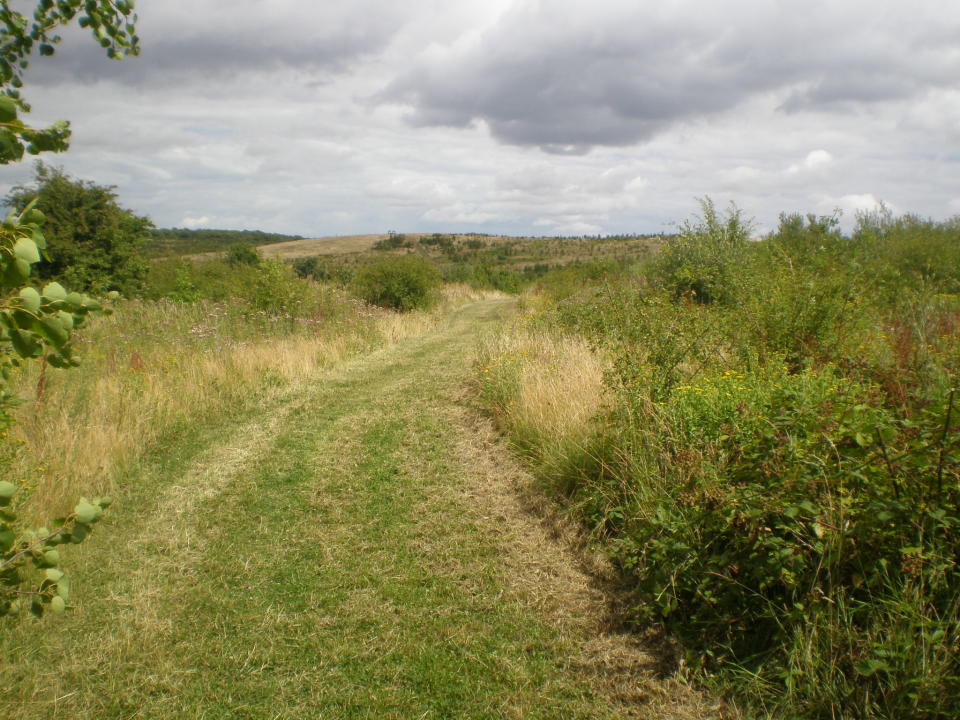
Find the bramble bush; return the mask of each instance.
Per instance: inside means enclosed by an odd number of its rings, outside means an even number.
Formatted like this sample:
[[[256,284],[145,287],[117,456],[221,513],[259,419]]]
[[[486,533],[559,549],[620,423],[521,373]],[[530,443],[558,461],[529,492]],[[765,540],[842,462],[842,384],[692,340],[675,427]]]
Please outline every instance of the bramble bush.
[[[750,225],[736,206],[732,205],[722,218],[710,198],[700,199],[702,217],[681,224],[679,234],[669,239],[651,267],[651,278],[653,282],[667,289],[677,298],[687,297],[698,303],[732,303],[738,295],[739,272],[747,250],[746,245],[750,230]]]
[[[605,542],[629,589],[625,599],[634,623],[661,625],[683,641],[685,663],[758,716],[807,718],[954,718],[960,713],[960,410],[955,391],[960,363],[960,309],[951,267],[933,268],[937,252],[949,259],[960,245],[960,225],[863,215],[853,236],[843,237],[834,218],[783,216],[778,231],[758,243],[733,242],[736,264],[714,251],[726,242],[686,243],[728,230],[706,206],[703,222],[685,228],[680,240],[652,263],[651,288],[630,271],[582,287],[578,292],[559,291],[534,322],[585,336],[610,362],[606,380],[611,400],[596,420],[588,446],[573,449],[547,480]],[[518,392],[505,379],[496,403],[507,406]]]
[[[354,290],[358,297],[371,304],[404,312],[416,309],[427,309],[436,302],[437,293],[442,281],[441,273],[426,259],[413,255],[385,258],[359,267],[354,275],[353,282]]]

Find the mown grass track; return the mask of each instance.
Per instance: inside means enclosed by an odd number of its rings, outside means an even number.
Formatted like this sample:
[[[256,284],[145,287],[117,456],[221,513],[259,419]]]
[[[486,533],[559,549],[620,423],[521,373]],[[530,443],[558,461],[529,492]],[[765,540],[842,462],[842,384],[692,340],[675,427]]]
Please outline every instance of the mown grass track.
[[[511,304],[498,300],[467,305],[430,333],[348,363],[295,386],[274,388],[262,398],[255,416],[227,417],[216,427],[188,429],[132,477],[94,539],[70,555],[76,607],[64,617],[25,622],[0,630],[0,718],[49,718],[77,715],[96,718],[545,718],[702,717],[709,709],[680,684],[653,680],[650,657],[598,626],[602,597],[533,518],[523,515],[507,481],[518,472],[462,402],[477,332],[496,323]]]

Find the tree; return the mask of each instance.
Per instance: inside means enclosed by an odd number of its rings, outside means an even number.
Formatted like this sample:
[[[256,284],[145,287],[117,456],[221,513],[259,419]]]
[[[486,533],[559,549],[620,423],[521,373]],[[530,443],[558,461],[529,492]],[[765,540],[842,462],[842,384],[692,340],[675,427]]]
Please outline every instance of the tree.
[[[150,220],[121,207],[117,202],[113,188],[71,178],[62,169],[52,168],[38,161],[35,186],[19,186],[14,188],[4,201],[9,206],[19,210],[35,200],[35,207],[45,215],[44,234],[47,244],[47,261],[37,265],[37,276],[41,279],[58,279],[72,287],[94,292],[117,290],[123,293],[135,292],[142,287],[149,266],[140,254],[152,224]]]
[[[116,59],[139,53],[139,39],[136,34],[132,0],[39,0],[32,14],[28,16],[10,8],[10,0],[0,0],[0,165],[21,160],[25,151],[34,155],[44,151],[60,152],[67,148],[70,135],[69,122],[61,120],[44,129],[31,128],[18,119],[18,114],[29,112],[30,107],[21,96],[22,74],[29,64],[29,58],[35,52],[42,56],[53,55],[60,40],[57,30],[76,20],[81,27],[88,28],[109,57]]]

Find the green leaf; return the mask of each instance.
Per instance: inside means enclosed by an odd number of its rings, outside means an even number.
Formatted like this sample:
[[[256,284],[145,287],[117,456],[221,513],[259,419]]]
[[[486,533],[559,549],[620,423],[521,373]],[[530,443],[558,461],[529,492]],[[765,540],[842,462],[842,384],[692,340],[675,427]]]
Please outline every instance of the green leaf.
[[[40,257],[39,250],[36,244],[32,239],[21,237],[16,243],[13,249],[15,255],[20,259],[29,264],[35,263],[40,261]]]
[[[858,661],[854,666],[855,670],[861,675],[867,677],[871,676],[879,672],[889,672],[891,669],[889,665],[882,660],[874,659]]]
[[[74,544],[79,544],[86,538],[89,533],[89,528],[86,524],[76,523],[73,528],[70,534],[70,542]]]
[[[16,257],[12,265],[14,272],[18,275],[21,280],[25,280],[30,277],[31,268],[28,262],[19,257]]]
[[[16,119],[17,115],[17,107],[15,102],[11,98],[4,96],[0,96],[0,122],[10,122]]]
[[[6,552],[12,547],[16,539],[15,533],[8,528],[4,527],[0,529],[0,552]]]
[[[43,234],[39,229],[34,227],[31,234],[33,239],[37,246],[41,251],[47,249],[47,243],[45,238]]]
[[[74,319],[73,315],[65,311],[58,311],[56,316],[61,326],[65,330],[69,333],[74,327]]]
[[[69,292],[64,301],[74,309],[78,309],[82,308],[85,300],[84,296],[77,292]]]
[[[52,353],[47,355],[47,361],[50,365],[59,369],[66,369],[70,367],[70,363],[59,355],[53,354]]]
[[[48,317],[35,322],[33,327],[35,332],[39,334],[57,349],[62,349],[69,339],[69,332],[62,325],[59,319]]]
[[[42,295],[49,300],[56,301],[65,299],[67,295],[66,291],[58,282],[52,282],[43,287]]]
[[[66,575],[57,583],[57,589],[56,591],[57,595],[65,600],[69,597],[70,589],[69,579]]]
[[[37,356],[41,351],[41,347],[32,333],[26,332],[16,329],[10,329],[8,333],[14,349],[21,358],[29,358]]]
[[[101,512],[100,508],[92,504],[83,497],[74,509],[79,523],[90,524],[96,520]]]
[[[23,222],[40,225],[45,221],[45,215],[40,209],[32,208],[23,216]]]
[[[42,299],[37,290],[31,287],[26,287],[21,290],[19,294],[23,307],[33,313],[38,312],[42,303]]]

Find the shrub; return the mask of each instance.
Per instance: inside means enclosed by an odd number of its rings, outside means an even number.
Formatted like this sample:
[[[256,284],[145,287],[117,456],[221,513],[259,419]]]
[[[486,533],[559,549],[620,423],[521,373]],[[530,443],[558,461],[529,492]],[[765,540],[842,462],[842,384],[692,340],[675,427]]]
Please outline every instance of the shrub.
[[[652,268],[651,277],[655,283],[670,290],[676,298],[688,297],[699,303],[706,304],[717,302],[731,304],[738,295],[738,272],[742,266],[750,225],[736,206],[732,205],[723,218],[719,216],[711,199],[705,198],[700,200],[703,216],[693,221],[683,221],[680,234],[668,240]]]
[[[390,232],[387,237],[377,241],[373,246],[373,250],[384,251],[398,249],[405,246],[407,240],[405,234],[399,234],[394,232]]]
[[[256,248],[250,245],[243,243],[235,243],[228,247],[225,257],[227,263],[233,266],[248,265],[258,265],[262,260],[262,256]]]
[[[435,302],[437,290],[441,283],[441,275],[434,265],[422,258],[415,256],[405,256],[376,261],[360,267],[355,274],[353,282],[356,294],[368,303],[382,307],[405,311],[428,308]]]
[[[114,289],[127,294],[141,291],[147,272],[147,264],[140,253],[152,224],[149,220],[119,206],[113,188],[71,178],[61,169],[52,168],[37,162],[35,185],[15,187],[6,198],[6,203],[13,208],[22,208],[35,199],[35,207],[45,215],[44,232],[50,252],[45,261],[37,265],[36,277],[47,280],[55,279],[81,290],[99,292]]]
[[[687,226],[652,269],[653,290],[628,273],[543,285],[550,295],[527,303],[545,309],[529,322],[583,335],[612,365],[604,377],[609,409],[592,423],[593,433],[578,439],[585,451],[564,450],[563,462],[551,462],[545,484],[576,510],[592,533],[605,539],[624,580],[627,613],[639,625],[660,624],[682,639],[686,664],[762,717],[831,718],[952,718],[960,715],[960,450],[956,384],[960,363],[960,297],[954,293],[958,225],[884,216],[862,217],[853,238],[840,236],[835,218],[782,216],[779,231],[759,243],[746,243],[735,211],[722,223],[706,200],[703,220]],[[523,355],[497,365],[484,358],[482,386],[496,416],[535,460],[551,452],[557,430],[538,437],[516,421],[521,382],[539,358]],[[561,395],[552,411],[570,415]]]
[[[38,360],[43,367],[72,368],[80,363],[73,353],[73,332],[84,325],[89,315],[107,312],[98,301],[75,292],[69,293],[56,281],[39,288],[31,284],[32,267],[39,262],[47,246],[41,227],[45,221],[43,213],[29,205],[18,213],[11,210],[0,228],[0,479],[0,540],[0,616],[17,615],[26,608],[39,617],[48,609],[58,613],[66,608],[68,584],[60,567],[59,543],[81,543],[109,503],[109,498],[90,501],[82,498],[72,513],[56,521],[53,528],[27,529],[14,499],[19,487],[7,480],[9,466],[16,454],[8,437],[8,429],[12,424],[10,409],[18,400],[10,389],[11,380],[28,364]]]

